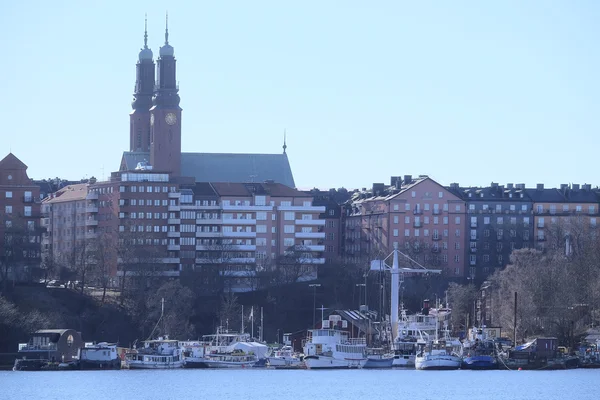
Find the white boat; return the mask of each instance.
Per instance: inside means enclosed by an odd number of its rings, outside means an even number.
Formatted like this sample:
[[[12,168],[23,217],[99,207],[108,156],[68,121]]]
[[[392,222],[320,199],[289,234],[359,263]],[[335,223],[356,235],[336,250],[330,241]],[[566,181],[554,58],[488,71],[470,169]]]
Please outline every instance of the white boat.
[[[340,369],[361,368],[364,366],[367,360],[365,355],[366,347],[366,340],[363,338],[349,338],[348,332],[340,329],[337,324],[339,316],[335,315],[329,317],[329,320],[324,320],[322,326],[329,327],[332,321],[332,329],[313,329],[308,331],[308,337],[304,347],[304,361],[308,369],[332,369],[336,368]]]
[[[287,345],[281,348],[274,351],[272,355],[268,357],[268,362],[269,366],[277,368],[300,368],[304,366],[304,362],[295,354],[293,348]]]
[[[125,367],[131,369],[170,369],[181,368],[183,365],[183,360],[182,353],[177,340],[170,340],[166,337],[155,340],[150,340],[144,341],[144,347],[133,352],[127,353],[125,359]]]
[[[111,344],[104,342],[95,344],[86,344],[86,346],[81,349],[80,354],[79,366],[82,370],[105,369],[121,369],[121,359],[118,354],[116,344]]]
[[[184,349],[184,366],[187,368],[228,368],[237,367],[242,368],[255,366],[259,363],[266,362],[268,347],[261,343],[253,341],[249,334],[232,332],[218,328],[216,334],[212,335],[204,335],[202,341],[192,342],[181,342]]]
[[[368,348],[366,352],[366,356],[367,360],[363,367],[363,368],[367,369],[371,369],[392,368],[394,359],[394,354],[390,352],[383,348]]]
[[[434,338],[430,339],[429,335],[424,333],[417,342],[418,349],[415,359],[415,368],[419,370],[456,370],[460,368],[462,360],[461,354],[462,350],[462,344],[459,340],[450,338],[448,332],[447,323],[445,320],[443,332],[443,339],[439,339],[438,334],[438,329],[436,329]]]

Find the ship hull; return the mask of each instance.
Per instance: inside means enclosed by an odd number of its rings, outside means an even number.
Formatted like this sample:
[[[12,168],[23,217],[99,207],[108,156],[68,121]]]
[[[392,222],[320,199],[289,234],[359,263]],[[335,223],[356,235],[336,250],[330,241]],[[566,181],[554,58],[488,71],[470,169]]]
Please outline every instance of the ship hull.
[[[80,360],[79,366],[81,370],[115,370],[121,369],[121,360],[118,358],[111,360],[96,361],[84,360]]]
[[[457,370],[460,368],[461,362],[460,358],[456,356],[441,355],[437,356],[417,357],[415,361],[415,368],[418,370]]]
[[[367,360],[365,359],[336,359],[332,357],[328,356],[314,355],[304,357],[304,361],[308,369],[357,369],[363,367]]]
[[[498,363],[495,357],[491,356],[475,356],[471,357],[465,357],[461,365],[461,369],[474,370],[491,370],[499,368]]]

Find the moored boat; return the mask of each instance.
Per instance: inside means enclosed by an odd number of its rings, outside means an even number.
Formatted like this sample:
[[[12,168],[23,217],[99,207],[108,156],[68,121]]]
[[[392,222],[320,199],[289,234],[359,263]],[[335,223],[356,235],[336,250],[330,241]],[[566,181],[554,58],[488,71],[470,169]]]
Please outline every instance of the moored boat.
[[[494,340],[487,337],[485,329],[474,327],[469,330],[468,336],[463,343],[463,357],[461,367],[463,369],[486,370],[497,369],[499,365],[497,357],[496,343]]]
[[[125,367],[131,369],[170,369],[181,368],[183,365],[183,359],[178,340],[169,340],[167,336],[156,340],[150,340],[144,341],[144,347],[134,352],[127,353],[125,357]]]
[[[393,366],[394,358],[394,354],[387,351],[383,348],[368,348],[366,352],[366,361],[363,368],[368,369],[373,369],[390,368]]]
[[[116,344],[111,344],[104,342],[95,344],[87,345],[81,349],[79,364],[79,368],[83,370],[108,369],[121,369],[121,360],[118,354]]]
[[[272,355],[268,357],[268,366],[276,368],[299,368],[304,367],[304,363],[294,352],[292,346],[286,345],[281,348],[274,351]]]

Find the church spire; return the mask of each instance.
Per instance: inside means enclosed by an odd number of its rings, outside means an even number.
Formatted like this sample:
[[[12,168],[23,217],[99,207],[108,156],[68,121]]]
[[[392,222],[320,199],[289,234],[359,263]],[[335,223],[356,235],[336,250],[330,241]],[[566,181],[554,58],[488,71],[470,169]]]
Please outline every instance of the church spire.
[[[146,49],[148,48],[147,43],[148,36],[147,33],[147,14],[145,14],[145,24],[144,41],[144,49]]]
[[[283,150],[283,154],[286,154],[287,145],[286,144],[286,131],[284,128],[284,137]]]
[[[168,10],[166,13],[166,21],[165,38],[165,44],[168,45]]]

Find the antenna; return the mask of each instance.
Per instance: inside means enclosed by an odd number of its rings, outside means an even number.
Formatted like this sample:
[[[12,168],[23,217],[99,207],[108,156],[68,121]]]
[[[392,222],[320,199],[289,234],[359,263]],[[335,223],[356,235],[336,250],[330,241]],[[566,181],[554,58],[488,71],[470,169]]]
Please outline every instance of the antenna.
[[[323,304],[321,307],[322,308],[317,308],[317,310],[321,310],[322,316],[321,322],[322,321],[324,320],[324,311],[328,309],[329,308],[324,308]]]

